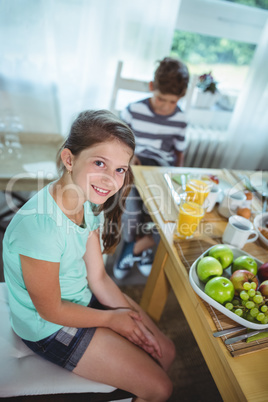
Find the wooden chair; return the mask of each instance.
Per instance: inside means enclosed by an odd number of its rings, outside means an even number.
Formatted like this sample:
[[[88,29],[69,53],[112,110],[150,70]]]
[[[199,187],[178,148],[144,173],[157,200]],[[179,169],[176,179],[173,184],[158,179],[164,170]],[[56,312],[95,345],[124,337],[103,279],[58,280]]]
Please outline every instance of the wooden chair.
[[[123,90],[126,91],[139,92],[149,96],[150,94],[149,86],[149,82],[145,81],[128,78],[122,76],[123,62],[118,60],[118,62],[116,73],[109,109],[111,111],[117,115],[119,115],[120,109],[117,104],[118,100],[119,91]],[[184,113],[188,113],[191,107],[194,90],[198,79],[198,75],[191,75],[190,81],[187,92],[184,98],[182,98],[182,108]],[[130,103],[133,100],[130,99],[126,104]]]
[[[183,109],[184,113],[188,114],[192,106],[192,102],[194,91],[195,88],[198,80],[198,75],[195,75],[195,74],[190,77],[190,80],[186,94],[183,99]]]
[[[122,61],[118,61],[118,62],[115,79],[113,88],[112,93],[111,102],[110,100],[109,110],[118,115],[119,111],[117,107],[118,92],[121,90],[126,90],[128,91],[148,93],[150,92],[149,87],[149,83],[150,82],[133,79],[122,77],[122,73],[123,63]]]
[[[0,354],[1,358],[0,371],[0,398],[13,397],[12,400],[20,401],[22,396],[43,395],[50,395],[48,401],[57,400],[57,394],[77,394],[86,393],[90,402],[99,401],[105,401],[124,400],[130,402],[132,399],[128,393],[107,385],[94,382],[78,376],[40,357],[30,350],[14,332],[11,327],[10,323],[8,297],[6,284],[3,281],[0,285],[0,320],[1,324],[0,339]],[[56,394],[55,399],[51,394]]]

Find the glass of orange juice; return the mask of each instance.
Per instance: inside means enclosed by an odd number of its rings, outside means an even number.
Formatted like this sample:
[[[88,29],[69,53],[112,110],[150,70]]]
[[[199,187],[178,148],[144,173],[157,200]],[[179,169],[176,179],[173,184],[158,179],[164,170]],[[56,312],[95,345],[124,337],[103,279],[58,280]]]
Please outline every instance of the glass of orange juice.
[[[179,213],[177,225],[177,235],[182,238],[191,238],[196,230],[199,223],[204,216],[205,210],[201,205],[193,201],[193,192],[186,192],[181,194],[180,198]]]
[[[206,181],[193,176],[189,178],[186,184],[186,191],[192,193],[192,201],[200,205],[203,205],[206,198],[210,192],[211,189],[213,185],[213,181]]]

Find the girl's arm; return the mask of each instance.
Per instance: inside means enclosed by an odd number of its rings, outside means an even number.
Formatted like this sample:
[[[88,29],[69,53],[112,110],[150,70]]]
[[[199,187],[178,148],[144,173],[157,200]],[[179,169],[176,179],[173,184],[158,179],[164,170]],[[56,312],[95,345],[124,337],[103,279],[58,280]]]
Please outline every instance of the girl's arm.
[[[174,166],[183,167],[184,163],[184,153],[181,151],[175,150],[176,160]]]
[[[108,274],[107,274],[104,266],[100,243],[99,231],[97,230],[90,234],[87,244],[86,252],[84,258],[87,269],[89,286],[94,295],[97,297],[98,301],[109,308],[117,309],[126,308],[135,311],[134,306],[132,306],[128,300]],[[137,325],[146,337],[147,342],[140,344],[141,347],[154,356],[161,356],[161,352],[159,344],[153,334],[144,326],[143,322],[140,319],[136,321]],[[133,320],[137,320],[134,316]]]
[[[147,342],[147,338],[137,324],[135,320],[139,321],[140,317],[138,313],[132,309],[105,310],[103,311],[87,307],[61,299],[59,279],[59,263],[49,262],[35,259],[21,255],[20,258],[25,285],[35,307],[41,317],[46,320],[60,325],[72,327],[105,327],[110,328],[134,343],[140,345]]]
[[[88,280],[89,286],[92,292],[97,298],[99,302],[108,307],[113,308],[132,308],[127,300],[124,295],[119,288],[107,273],[104,265],[100,242],[99,231],[97,230],[90,233],[87,243],[86,252],[84,256],[85,264],[86,262]]]

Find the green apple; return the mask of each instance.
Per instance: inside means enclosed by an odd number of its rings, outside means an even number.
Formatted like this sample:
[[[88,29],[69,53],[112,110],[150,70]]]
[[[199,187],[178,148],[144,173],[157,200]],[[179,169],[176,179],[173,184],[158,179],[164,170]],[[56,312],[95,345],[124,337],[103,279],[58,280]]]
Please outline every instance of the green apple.
[[[212,278],[216,276],[221,276],[223,272],[223,268],[218,260],[212,257],[208,256],[201,258],[197,265],[197,274],[200,280],[205,283],[209,281]]]
[[[221,304],[232,301],[234,297],[234,287],[232,283],[228,278],[223,277],[219,276],[221,277],[215,277],[211,279],[206,283],[204,291],[209,296],[213,299]]]
[[[246,255],[244,255],[235,259],[233,263],[232,269],[232,273],[233,273],[238,270],[247,270],[255,275],[257,274],[257,270],[258,268],[257,263],[254,258],[251,257]]]
[[[212,247],[209,251],[208,255],[213,257],[217,259],[221,264],[223,269],[225,269],[231,265],[233,261],[233,253],[231,249],[226,245],[222,244],[220,244]]]

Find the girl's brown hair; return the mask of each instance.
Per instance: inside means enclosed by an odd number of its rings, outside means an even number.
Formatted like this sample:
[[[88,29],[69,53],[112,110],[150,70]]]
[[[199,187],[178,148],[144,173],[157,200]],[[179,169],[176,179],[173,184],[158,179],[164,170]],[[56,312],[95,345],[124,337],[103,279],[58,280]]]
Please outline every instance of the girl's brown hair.
[[[115,138],[127,145],[134,153],[135,147],[135,140],[132,132],[128,125],[123,122],[108,110],[88,110],[80,113],[72,125],[69,135],[59,150],[57,156],[57,166],[60,173],[64,172],[65,168],[61,160],[61,152],[64,148],[68,148],[75,156],[79,155],[82,151],[94,145],[111,140]],[[133,174],[130,166],[125,175],[124,183],[121,189],[103,204],[95,207],[94,211],[96,215],[103,211],[104,215],[104,225],[102,234],[103,246],[104,248],[103,253],[108,253],[112,252],[120,240],[121,216],[125,205],[126,199],[129,193],[134,180]]]

